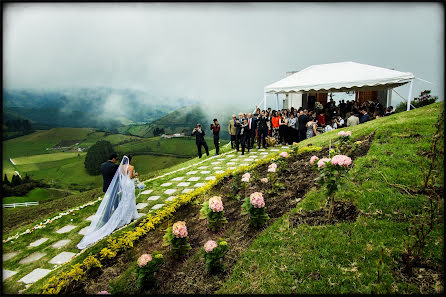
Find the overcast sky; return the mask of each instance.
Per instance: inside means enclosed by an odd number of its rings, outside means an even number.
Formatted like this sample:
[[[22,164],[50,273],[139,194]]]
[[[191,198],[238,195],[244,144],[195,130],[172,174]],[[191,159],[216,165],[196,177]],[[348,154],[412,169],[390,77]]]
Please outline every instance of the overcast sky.
[[[115,4],[111,3],[93,4],[74,3],[56,4],[51,3],[21,4],[5,4],[3,34],[4,86],[8,88],[37,88],[105,86],[143,89],[159,97],[188,97],[216,104],[245,102],[255,106],[263,97],[263,87],[283,78],[286,72],[300,70],[314,64],[351,61],[409,72],[436,85],[432,85],[415,80],[414,95],[425,89],[432,89],[433,94],[443,99],[444,63],[444,13],[441,5],[434,3],[311,3],[179,4],[143,3]],[[408,96],[408,85],[396,89],[404,97]],[[401,99],[394,94],[392,104],[396,105]]]

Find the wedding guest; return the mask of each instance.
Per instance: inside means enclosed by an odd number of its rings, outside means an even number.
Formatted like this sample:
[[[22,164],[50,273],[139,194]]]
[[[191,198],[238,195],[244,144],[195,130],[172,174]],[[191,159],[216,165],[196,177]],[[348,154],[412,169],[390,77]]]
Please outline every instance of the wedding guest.
[[[336,118],[334,120],[333,124],[333,128],[336,129],[342,128],[344,127],[344,123],[345,123],[340,114],[338,114]]]
[[[304,112],[306,111],[301,110],[299,114],[298,121],[299,140],[300,141],[306,139],[306,129],[307,131],[306,125],[308,121],[308,117],[307,117]]]
[[[359,122],[362,123],[364,123],[370,120],[370,117],[368,113],[367,114],[367,110],[365,107],[361,109],[362,116],[361,117]]]
[[[265,115],[267,122],[267,135],[270,136],[271,136],[272,130],[271,116],[270,112],[267,111]]]
[[[240,118],[236,120],[236,150],[238,153],[241,141],[241,137],[242,125],[243,120],[244,119]]]
[[[248,127],[247,132],[248,132],[246,136],[247,140],[247,145],[248,149],[252,149],[254,144],[255,134],[255,130],[256,126],[255,119],[253,118],[251,113],[248,113]]]
[[[354,108],[352,114],[347,120],[347,127],[355,126],[359,124],[359,117],[357,115],[357,110],[355,109]]]
[[[262,147],[265,148],[266,148],[266,139],[268,131],[268,127],[267,124],[268,120],[265,114],[265,112],[263,109],[262,112],[257,122],[258,136],[258,148],[260,148],[260,144],[262,140]]]
[[[206,144],[205,137],[204,139],[205,133],[203,129],[202,131],[202,127],[201,124],[197,124],[197,127],[193,129],[191,136],[196,136],[196,143],[198,151],[199,158],[203,157],[202,156],[201,146],[203,146],[205,148],[206,154],[208,157],[209,155],[208,145]]]
[[[326,124],[326,120],[324,112],[321,110],[318,116],[318,121],[322,127],[323,126]]]
[[[327,124],[324,128],[324,132],[326,132],[330,131],[334,129],[332,126],[334,122],[333,120],[331,123],[329,121]]]
[[[248,120],[246,117],[240,127],[241,128],[240,131],[241,141],[240,139],[242,150],[242,155],[244,155],[246,145],[247,141],[247,135],[246,131],[248,128]],[[247,149],[249,154],[249,146]]]
[[[283,112],[279,120],[279,142],[283,144],[283,145],[285,144],[287,139],[286,135],[287,129],[287,124],[286,114],[284,113]]]
[[[290,117],[288,120],[288,124],[290,128],[295,129],[296,129],[296,124],[297,120],[294,115],[294,113],[292,113],[291,112]]]
[[[271,119],[272,127],[272,137],[276,138],[277,141],[279,141],[279,116],[277,111],[273,110],[273,115]]]
[[[317,124],[314,117],[311,117],[307,123],[306,126],[307,131],[306,132],[306,137],[307,139],[313,137],[317,135]]]
[[[235,148],[236,134],[236,116],[234,113],[231,120],[229,120],[228,129],[230,137],[231,145],[231,149],[233,149]]]
[[[214,145],[216,149],[216,155],[219,155],[219,138],[220,126],[218,121],[216,120],[218,119],[214,119],[213,122],[213,124],[211,124],[210,129],[213,131]]]

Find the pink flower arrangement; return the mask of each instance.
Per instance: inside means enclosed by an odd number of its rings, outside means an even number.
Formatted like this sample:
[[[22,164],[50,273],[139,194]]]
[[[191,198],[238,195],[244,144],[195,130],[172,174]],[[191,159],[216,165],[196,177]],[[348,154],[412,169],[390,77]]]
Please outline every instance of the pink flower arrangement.
[[[331,161],[331,159],[329,158],[323,158],[321,159],[317,162],[318,168],[325,167],[326,167],[326,163]]]
[[[242,177],[241,181],[244,182],[249,182],[251,176],[250,173],[245,173]]]
[[[314,162],[320,159],[316,156],[312,156],[310,159],[310,164],[313,165],[314,165]]]
[[[100,295],[109,295],[111,294],[107,291],[101,291],[96,294]]]
[[[184,221],[179,221],[175,223],[174,222],[172,229],[173,234],[178,238],[183,238],[187,236],[188,234],[186,225]]]
[[[149,254],[144,254],[140,256],[137,261],[138,262],[138,266],[141,267],[146,266],[148,262],[152,261],[152,256]]]
[[[219,212],[224,210],[222,202],[221,197],[218,196],[214,196],[209,199],[209,208],[214,212]]]
[[[279,154],[280,157],[286,158],[290,155],[286,152],[284,151]]]
[[[352,161],[350,157],[343,155],[336,155],[332,158],[331,163],[333,165],[339,165],[345,167],[351,165]]]
[[[250,195],[250,203],[256,208],[262,208],[265,206],[264,199],[262,193],[258,192],[255,192]]]
[[[206,242],[204,246],[206,253],[208,253],[212,251],[212,250],[218,246],[218,245],[215,241],[211,240],[210,240]]]
[[[266,171],[271,172],[276,172],[277,166],[277,164],[276,163],[272,163],[272,164],[268,166],[268,170]]]
[[[338,136],[343,137],[347,136],[351,136],[351,131],[345,131],[347,132],[343,131],[340,131],[338,134]]]
[[[263,178],[260,180],[262,183],[266,183],[264,184],[268,183],[268,178]]]

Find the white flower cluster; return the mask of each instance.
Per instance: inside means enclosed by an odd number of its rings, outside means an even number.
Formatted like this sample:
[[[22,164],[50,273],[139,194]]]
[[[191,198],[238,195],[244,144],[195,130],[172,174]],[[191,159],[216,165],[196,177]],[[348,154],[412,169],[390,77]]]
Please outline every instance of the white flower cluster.
[[[44,220],[46,221],[39,223],[41,224],[36,225],[30,229],[28,229],[21,233],[17,233],[13,236],[8,237],[7,239],[3,240],[3,243],[5,243],[18,238],[22,235],[31,233],[35,230],[45,228],[47,224],[51,224],[53,221],[57,220],[66,215],[70,214],[74,215],[74,211],[76,211],[84,208],[85,207],[92,205],[102,200],[102,197],[98,197],[98,199],[94,201],[91,201],[85,204],[62,213],[60,213],[56,216],[50,219]]]
[[[144,182],[140,182],[138,178],[134,178],[135,187],[139,189],[140,190],[144,189],[145,188],[145,184]]]

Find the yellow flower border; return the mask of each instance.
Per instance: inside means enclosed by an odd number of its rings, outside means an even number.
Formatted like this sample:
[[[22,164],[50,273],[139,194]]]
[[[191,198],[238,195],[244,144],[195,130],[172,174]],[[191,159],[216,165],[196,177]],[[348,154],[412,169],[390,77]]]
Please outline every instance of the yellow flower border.
[[[241,166],[234,170],[229,169],[221,174],[217,174],[215,179],[208,182],[206,185],[191,192],[180,196],[173,200],[168,202],[166,206],[157,211],[155,215],[149,214],[139,222],[138,226],[134,230],[126,231],[123,235],[116,239],[109,239],[107,247],[105,247],[95,256],[90,255],[81,263],[73,265],[71,270],[67,272],[63,272],[58,275],[51,277],[48,281],[42,288],[41,294],[58,294],[73,281],[78,281],[86,274],[88,270],[94,267],[103,267],[100,260],[111,259],[116,257],[118,253],[127,249],[133,247],[134,242],[152,230],[164,220],[172,216],[179,207],[187,204],[197,198],[199,195],[204,194],[226,177],[236,174],[246,172],[264,164],[277,160],[282,157],[278,156],[280,152],[272,156],[264,159],[261,159],[247,166]],[[323,147],[311,146],[296,149],[299,154],[312,151],[320,151]]]

